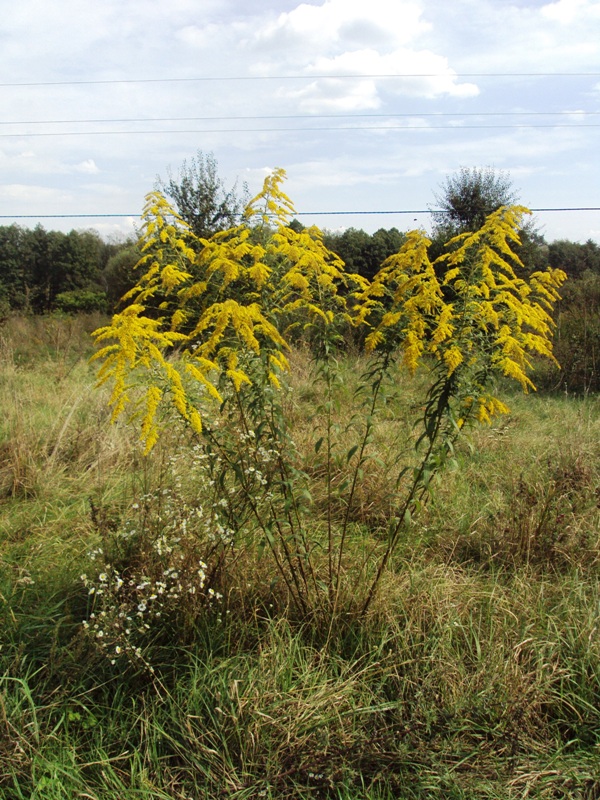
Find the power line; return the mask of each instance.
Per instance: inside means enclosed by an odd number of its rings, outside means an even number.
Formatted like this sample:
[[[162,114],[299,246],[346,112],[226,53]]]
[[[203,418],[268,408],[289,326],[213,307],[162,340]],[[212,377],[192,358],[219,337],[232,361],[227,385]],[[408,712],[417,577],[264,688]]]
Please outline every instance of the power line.
[[[293,212],[292,217],[313,216],[390,215],[421,214],[447,214],[452,212],[439,209],[410,209],[408,210],[355,210],[333,211],[309,211]],[[107,213],[91,214],[87,213],[67,214],[41,214],[11,215],[0,215],[0,219],[72,219],[79,218],[83,219],[118,218],[139,218],[141,214],[137,212],[131,214],[119,213]],[[530,208],[529,210],[535,213],[546,212],[567,212],[600,211],[600,207],[591,207],[556,207]]]
[[[600,72],[511,72],[485,73],[481,72],[465,73],[455,73],[451,71],[438,73],[394,73],[372,74],[318,74],[259,76],[244,75],[232,76],[200,76],[185,78],[155,78],[52,81],[10,82],[0,83],[0,87],[30,87],[96,85],[140,84],[241,81],[242,82],[257,81],[278,81],[309,80],[388,79],[425,78],[445,77],[460,78],[504,78],[527,77],[553,78],[560,77],[600,77]]]
[[[264,128],[228,128],[137,130],[77,131],[26,133],[0,133],[0,138],[35,138],[69,136],[69,137],[88,136],[153,135],[246,133],[305,132],[326,132],[355,131],[363,132],[384,130],[408,133],[418,130],[426,130],[430,131],[447,130],[459,132],[466,130],[499,130],[571,128],[584,129],[599,128],[600,124],[557,123],[551,124],[480,125],[433,125],[381,126],[347,126],[274,127]]]
[[[479,117],[505,117],[554,116],[595,116],[600,115],[600,111],[566,110],[558,111],[529,111],[453,112],[373,113],[343,114],[306,114],[260,115],[208,116],[117,118],[64,119],[38,120],[0,120],[0,125],[24,125],[110,123],[153,122],[210,121],[222,120],[227,121],[244,121],[298,119],[335,119],[380,118],[418,118],[425,117],[429,118],[442,117],[468,118]]]
[[[449,214],[453,212],[439,209],[419,209],[415,210],[358,211],[319,211],[295,212],[294,216],[320,216],[331,215],[335,216],[342,215],[356,215],[405,214]],[[529,210],[533,212],[548,212],[595,211],[600,211],[600,207],[548,207],[544,208],[530,208]]]

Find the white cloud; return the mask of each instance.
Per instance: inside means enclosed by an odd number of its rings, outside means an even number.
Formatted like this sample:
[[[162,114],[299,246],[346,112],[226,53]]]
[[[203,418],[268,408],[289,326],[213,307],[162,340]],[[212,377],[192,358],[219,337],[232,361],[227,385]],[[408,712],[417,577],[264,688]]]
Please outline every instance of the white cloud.
[[[16,201],[20,203],[37,204],[36,212],[40,208],[48,207],[52,203],[63,203],[71,198],[71,193],[62,189],[57,189],[39,185],[19,184],[6,184],[0,186],[0,199],[5,200]]]
[[[396,42],[397,37],[392,27],[386,27],[375,20],[366,16],[353,18],[341,25],[338,32],[340,41],[344,42],[346,46],[355,46],[362,47],[366,46],[377,47],[385,46],[387,44],[392,45]]]
[[[556,21],[563,25],[572,23],[574,21],[590,14],[598,14],[600,9],[598,3],[587,0],[558,0],[542,7],[541,12],[543,16]]]
[[[0,153],[0,165],[7,183],[13,182],[13,178],[17,178],[19,184],[24,175],[33,176],[54,176],[72,172],[72,168],[63,163],[55,154],[49,155],[43,155],[36,151],[30,150],[23,151],[17,148],[16,152],[7,151]]]
[[[112,201],[120,203],[127,200],[128,194],[124,188],[118,184],[95,182],[83,184],[82,188],[93,195],[96,198],[100,199],[107,198]],[[113,207],[111,211],[117,211],[121,209]]]
[[[184,44],[197,49],[203,48],[211,44],[215,37],[218,37],[220,32],[218,26],[213,24],[208,24],[203,26],[193,25],[188,25],[183,27],[175,32],[175,38]]]
[[[459,72],[557,72],[598,71],[598,59],[600,55],[600,3],[596,0],[560,0],[542,3],[531,0],[451,0],[425,0],[427,18],[435,23],[428,41],[434,52],[443,51],[451,60],[452,66]]]
[[[261,74],[269,75],[287,71],[312,75],[334,75],[345,76],[343,81],[323,80],[298,89],[281,90],[278,95],[299,102],[302,111],[317,112],[375,109],[381,105],[381,92],[391,92],[397,95],[432,98],[444,94],[456,97],[473,97],[479,92],[473,83],[460,83],[444,55],[415,46],[431,27],[423,19],[423,3],[409,0],[374,0],[366,5],[363,0],[327,0],[320,5],[304,3],[247,37],[249,49],[259,51]],[[370,79],[354,82],[346,76],[376,76],[393,74],[434,76],[396,79]]]
[[[289,98],[297,100],[300,109],[309,113],[342,112],[358,111],[378,108],[380,104],[375,82],[371,80],[355,80],[351,81],[332,78],[328,78],[313,82],[299,90],[286,92]]]
[[[39,0],[20,0],[5,21],[0,57],[0,72],[15,81],[72,81],[72,85],[0,88],[3,106],[13,125],[1,128],[0,170],[5,182],[0,198],[8,213],[69,213],[130,213],[140,208],[156,177],[193,156],[198,148],[215,153],[228,184],[239,174],[258,192],[267,163],[290,169],[290,195],[301,208],[424,208],[442,177],[458,167],[495,164],[523,177],[523,201],[546,205],[594,205],[600,178],[595,131],[584,128],[594,120],[582,114],[596,109],[598,79],[468,78],[465,73],[600,72],[600,1],[594,0],[263,0],[259,5],[235,0],[107,0],[93,6],[88,0],[60,0],[58,6]],[[517,111],[570,111],[555,121],[577,124],[577,128],[480,130],[471,126],[520,123],[522,117],[466,117],[465,114]],[[17,121],[191,117],[255,117],[255,119],[79,125],[16,125]],[[246,79],[78,85],[84,79],[226,78],[236,75]],[[320,114],[355,116],[338,124],[355,130],[317,130],[336,127],[335,120],[307,122],[294,116]],[[412,75],[407,78],[354,78],[350,75]],[[165,127],[165,134],[141,134],[144,129]],[[83,135],[85,130],[114,131],[112,135]],[[380,130],[384,127],[429,128],[410,131]],[[360,115],[382,115],[381,120],[359,119]],[[114,136],[116,129],[141,132]],[[352,223],[370,226],[369,216]],[[37,132],[52,134],[34,138],[26,135]],[[539,116],[529,122],[552,122]],[[585,228],[598,230],[598,220]],[[69,130],[77,136],[55,135]]]
[[[362,0],[326,0],[320,5],[302,3],[290,12],[281,14],[274,23],[266,26],[256,38],[259,42],[273,46],[289,48],[308,46],[312,52],[327,49],[350,49],[360,43],[387,45],[392,44],[398,45],[407,43],[428,29],[428,24],[422,21],[422,3],[409,0],[372,0],[367,4]]]
[[[412,50],[405,48],[399,48],[391,52],[381,53],[371,49],[347,52],[331,58],[321,57],[306,71],[310,73],[350,75],[358,74],[388,76],[399,75],[416,77],[387,78],[381,79],[376,83],[380,91],[387,91],[399,95],[431,98],[444,94],[457,97],[473,97],[480,93],[478,87],[472,83],[456,83],[456,73],[449,67],[447,58],[426,50]]]
[[[83,161],[78,164],[74,167],[75,171],[86,174],[97,174],[101,171],[97,166],[94,160],[90,158]]]

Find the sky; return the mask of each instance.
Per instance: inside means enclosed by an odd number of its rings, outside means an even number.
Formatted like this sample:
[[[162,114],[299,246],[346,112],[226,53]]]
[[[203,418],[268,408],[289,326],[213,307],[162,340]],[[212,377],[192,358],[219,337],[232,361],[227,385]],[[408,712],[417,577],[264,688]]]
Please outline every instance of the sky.
[[[147,193],[200,151],[214,154],[225,186],[247,183],[251,194],[259,192],[266,174],[279,166],[287,171],[286,189],[302,222],[330,229],[427,228],[444,180],[462,167],[490,167],[508,175],[521,202],[532,209],[600,208],[600,0],[285,0],[101,0],[0,0],[0,223],[59,230],[95,228],[107,239],[133,233]],[[536,225],[548,240],[600,241],[600,211],[536,211]]]

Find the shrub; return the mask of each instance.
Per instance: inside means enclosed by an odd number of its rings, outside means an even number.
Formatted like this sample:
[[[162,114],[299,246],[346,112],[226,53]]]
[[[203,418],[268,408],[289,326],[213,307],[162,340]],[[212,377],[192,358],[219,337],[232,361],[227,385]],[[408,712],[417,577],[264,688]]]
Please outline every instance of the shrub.
[[[60,293],[55,297],[54,306],[56,310],[71,314],[101,312],[106,312],[108,306],[106,293],[105,292],[88,289],[78,289]]]
[[[555,341],[555,351],[561,366],[561,373],[548,376],[545,382],[568,393],[586,394],[600,390],[600,276],[591,272],[586,272],[580,279],[570,281],[558,314]]]
[[[101,347],[99,383],[112,382],[113,420],[128,410],[139,423],[146,453],[150,454],[161,432],[172,423],[165,409],[174,409],[207,460],[211,486],[218,489],[215,523],[228,532],[219,547],[239,554],[262,551],[271,555],[273,574],[281,584],[291,609],[302,617],[323,611],[330,617],[343,609],[367,613],[388,563],[428,495],[433,480],[453,456],[454,443],[465,429],[508,410],[492,390],[495,375],[515,379],[526,391],[534,386],[528,375],[532,353],[552,359],[550,312],[565,274],[558,270],[532,273],[526,282],[514,272],[522,265],[514,252],[525,208],[504,206],[489,216],[479,230],[456,235],[434,264],[428,258],[429,241],[420,230],[409,233],[398,253],[387,259],[372,281],[346,272],[340,259],[325,247],[320,230],[289,227],[293,206],[280,187],[285,174],[280,169],[267,179],[262,192],[250,202],[239,225],[200,241],[159,192],[149,194],[144,213],[141,277],[124,298],[129,304],[95,335]],[[353,523],[360,483],[375,462],[372,449],[375,421],[385,406],[399,367],[413,373],[421,367],[428,374],[410,459],[398,464],[387,518],[376,535]],[[300,329],[310,336],[317,371],[318,395],[312,451],[325,487],[324,512],[316,516],[310,466],[303,461],[291,436],[285,401],[291,336]],[[357,414],[348,420],[336,405],[341,381],[337,355],[346,326],[362,329],[368,361],[357,390]],[[358,550],[362,557],[350,559],[349,552]]]

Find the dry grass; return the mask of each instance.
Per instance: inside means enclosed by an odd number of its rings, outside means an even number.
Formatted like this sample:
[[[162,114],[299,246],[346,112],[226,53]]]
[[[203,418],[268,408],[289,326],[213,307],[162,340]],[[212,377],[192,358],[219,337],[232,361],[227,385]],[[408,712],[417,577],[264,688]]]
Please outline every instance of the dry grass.
[[[373,451],[378,457],[361,482],[353,514],[350,543],[342,577],[344,601],[335,620],[316,613],[303,619],[289,613],[286,594],[259,548],[229,551],[221,583],[223,602],[191,617],[183,604],[146,642],[145,659],[155,667],[154,674],[111,663],[82,634],[80,622],[92,609],[78,573],[94,571],[86,552],[101,545],[123,547],[122,532],[133,528],[148,542],[207,496],[208,489],[192,468],[185,470],[186,438],[170,429],[151,460],[140,458],[134,434],[125,427],[109,425],[105,393],[94,391],[82,321],[12,320],[2,330],[0,469],[0,798],[50,800],[90,797],[105,800],[215,798],[316,798],[381,800],[563,798],[600,798],[600,595],[599,548],[600,426],[597,400],[556,397],[511,398],[513,415],[477,432],[457,454],[460,469],[444,473],[431,504],[413,524],[386,573],[367,619],[350,614],[358,571],[382,542],[379,532],[389,508],[392,439],[411,441],[410,414],[417,411],[415,386],[403,386],[374,434]],[[314,411],[319,399],[306,353],[293,353],[293,390],[287,401],[304,467],[319,482]],[[346,366],[337,421],[344,431],[358,368],[355,361]],[[325,494],[317,482],[314,507],[315,527],[321,524]],[[134,509],[142,496],[162,494],[165,500]],[[340,459],[339,477],[351,469]]]

